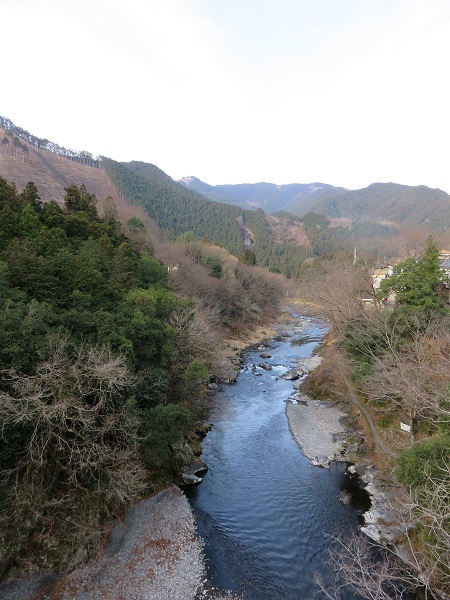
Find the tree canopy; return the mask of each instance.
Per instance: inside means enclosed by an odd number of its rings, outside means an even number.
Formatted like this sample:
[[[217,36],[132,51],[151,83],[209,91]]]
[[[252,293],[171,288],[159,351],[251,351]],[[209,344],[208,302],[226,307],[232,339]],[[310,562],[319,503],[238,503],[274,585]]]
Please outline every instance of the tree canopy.
[[[410,257],[395,266],[391,277],[382,282],[380,288],[381,295],[385,296],[394,291],[397,305],[405,306],[422,311],[431,312],[438,310],[442,311],[446,310],[441,292],[443,284],[447,279],[440,267],[439,258],[439,250],[430,235],[427,241],[424,251],[418,258]]]

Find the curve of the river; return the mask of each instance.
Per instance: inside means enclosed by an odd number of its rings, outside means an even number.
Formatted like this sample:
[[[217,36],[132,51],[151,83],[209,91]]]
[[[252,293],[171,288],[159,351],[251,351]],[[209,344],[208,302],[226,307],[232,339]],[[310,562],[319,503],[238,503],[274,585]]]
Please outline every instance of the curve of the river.
[[[334,542],[327,535],[338,537],[358,529],[364,507],[356,501],[345,505],[340,499],[340,492],[351,485],[346,474],[344,464],[333,464],[329,470],[313,466],[303,455],[290,433],[285,412],[285,403],[293,392],[293,383],[282,378],[283,374],[296,365],[299,358],[310,356],[327,331],[324,325],[307,318],[299,317],[298,326],[293,326],[289,333],[269,341],[267,350],[273,357],[263,361],[272,364],[272,370],[259,369],[261,349],[249,350],[244,353],[246,362],[235,384],[224,388],[215,398],[211,421],[214,426],[203,442],[203,458],[210,468],[202,483],[188,493],[197,522],[199,534],[204,540],[209,579],[216,588],[232,590],[243,598],[255,600],[311,600],[325,597],[315,580],[318,573],[327,585],[333,578],[325,562],[327,550]]]

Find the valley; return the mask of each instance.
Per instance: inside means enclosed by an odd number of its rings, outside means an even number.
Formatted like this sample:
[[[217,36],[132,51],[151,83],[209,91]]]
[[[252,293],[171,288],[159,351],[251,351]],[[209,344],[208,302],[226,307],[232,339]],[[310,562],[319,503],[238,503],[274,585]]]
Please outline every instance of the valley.
[[[439,190],[381,182],[353,192],[325,184],[253,184],[210,186],[193,177],[177,182],[153,164],[141,161],[121,162],[61,148],[58,144],[36,138],[2,117],[0,164],[0,351],[1,492],[4,499],[0,532],[5,542],[0,563],[3,578],[16,579],[28,572],[57,574],[83,568],[96,554],[111,523],[119,524],[127,506],[168,486],[196,482],[201,451],[213,467],[198,491],[188,488],[210,561],[208,589],[219,598],[229,590],[248,598],[291,597],[301,584],[320,599],[324,589],[298,557],[320,547],[316,570],[324,563],[324,545],[318,542],[318,514],[300,523],[289,511],[300,514],[311,498],[321,498],[329,480],[333,491],[318,512],[336,520],[347,519],[353,535],[338,560],[351,561],[353,543],[360,544],[357,510],[343,506],[336,456],[314,456],[314,465],[331,466],[332,476],[323,474],[302,455],[287,426],[285,403],[301,401],[320,409],[341,410],[350,394],[353,400],[347,418],[356,438],[339,448],[352,463],[374,465],[386,490],[401,490],[400,503],[408,503],[412,514],[406,528],[394,527],[394,538],[378,538],[373,568],[380,578],[377,585],[391,595],[419,589],[438,599],[448,586],[448,480],[449,284],[439,252],[449,244],[450,196]],[[274,521],[282,504],[285,530],[264,538],[256,515],[261,496],[266,499],[267,521]],[[362,586],[337,579],[336,598],[360,597]],[[324,361],[311,372],[301,370],[298,358],[310,357],[312,351],[323,353]],[[295,561],[300,571],[266,579],[266,571],[278,573],[286,559]],[[372,284],[373,268],[393,264],[377,291]],[[277,321],[288,303],[295,314],[287,329],[280,330]],[[196,591],[203,573],[203,556],[187,580]],[[274,549],[296,524],[294,545]],[[226,489],[233,495],[234,515],[221,505]],[[239,560],[224,560],[236,544],[243,550]],[[334,572],[323,569],[322,580],[330,591]],[[296,510],[290,499],[306,489],[307,493]],[[405,564],[398,560],[406,546],[414,549]],[[242,491],[248,488],[257,504],[249,507]],[[379,437],[370,433],[362,415],[367,414]],[[263,345],[245,349],[252,335]],[[266,553],[279,566],[264,566]],[[299,490],[289,487],[303,473]],[[403,574],[399,588],[393,572]],[[325,533],[336,535],[335,523]],[[363,574],[354,568],[355,581]]]

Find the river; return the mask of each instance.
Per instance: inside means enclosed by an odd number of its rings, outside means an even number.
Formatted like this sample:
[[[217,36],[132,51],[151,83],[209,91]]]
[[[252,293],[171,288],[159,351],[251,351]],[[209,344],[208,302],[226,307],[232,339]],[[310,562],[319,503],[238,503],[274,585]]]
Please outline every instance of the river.
[[[327,536],[341,536],[357,530],[368,501],[355,494],[350,504],[344,504],[340,499],[341,490],[355,491],[356,486],[345,473],[345,463],[332,464],[330,469],[312,466],[291,436],[285,412],[285,404],[293,391],[293,382],[283,379],[282,375],[297,364],[298,358],[309,357],[325,335],[326,326],[308,318],[298,317],[298,325],[265,344],[272,357],[263,361],[272,364],[272,371],[253,366],[263,362],[257,348],[244,352],[245,363],[235,385],[224,386],[215,398],[211,421],[213,427],[204,440],[202,457],[209,467],[202,483],[189,492],[190,502],[197,520],[199,534],[204,539],[209,581],[216,589],[231,590],[242,598],[254,600],[308,600],[325,598],[316,581],[317,573],[328,586],[333,577],[325,562],[327,550],[334,541]]]

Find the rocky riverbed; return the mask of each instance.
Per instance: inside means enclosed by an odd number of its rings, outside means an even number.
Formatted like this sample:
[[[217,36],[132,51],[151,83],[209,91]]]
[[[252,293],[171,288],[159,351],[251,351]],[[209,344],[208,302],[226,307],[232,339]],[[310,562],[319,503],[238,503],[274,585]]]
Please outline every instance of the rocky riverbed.
[[[196,527],[189,503],[178,487],[172,486],[129,508],[122,522],[112,529],[107,545],[96,560],[66,576],[49,573],[6,584],[0,588],[0,600],[30,600],[34,598],[45,600],[93,600],[107,598],[140,600],[149,599],[192,600],[196,598],[220,598],[207,585],[201,541],[196,536]],[[329,402],[317,402],[303,395],[299,388],[306,375],[320,363],[320,356],[299,360],[298,367],[284,375],[288,379],[292,379],[296,390],[286,405],[290,431],[305,455],[315,464],[327,467],[332,460],[348,461],[363,447],[364,439],[347,426],[345,407]],[[366,532],[374,538],[381,536],[377,523],[383,518],[383,492],[377,488],[373,470],[368,462],[366,467],[355,466],[374,497],[381,501],[372,507]],[[242,363],[241,352],[246,345],[234,342],[228,346],[226,364],[231,365],[230,372],[223,380],[233,381],[237,376]],[[308,328],[308,318],[300,324],[286,313],[282,318],[282,325],[275,331],[266,329],[255,333],[253,341],[291,330],[292,325],[300,331]]]

